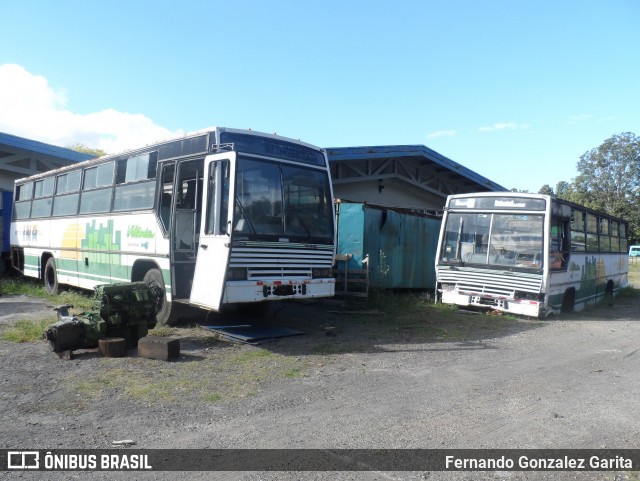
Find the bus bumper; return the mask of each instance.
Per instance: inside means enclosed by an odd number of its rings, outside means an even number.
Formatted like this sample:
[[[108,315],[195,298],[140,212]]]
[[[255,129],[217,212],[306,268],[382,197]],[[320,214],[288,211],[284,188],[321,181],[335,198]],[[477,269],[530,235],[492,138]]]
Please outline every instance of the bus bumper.
[[[224,303],[236,303],[259,302],[269,300],[300,299],[306,299],[324,297],[332,297],[335,292],[335,279],[331,278],[325,278],[321,279],[291,280],[251,281],[228,281],[225,286]]]
[[[514,314],[536,318],[544,317],[542,308],[543,304],[539,301],[487,297],[479,295],[462,293],[455,291],[441,290],[441,302],[445,304],[453,304],[461,306],[471,306],[501,311]]]

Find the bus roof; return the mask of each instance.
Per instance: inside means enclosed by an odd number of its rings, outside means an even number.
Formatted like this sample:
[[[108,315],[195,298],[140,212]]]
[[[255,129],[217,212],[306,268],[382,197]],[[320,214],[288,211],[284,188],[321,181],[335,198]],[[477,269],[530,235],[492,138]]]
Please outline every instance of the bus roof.
[[[201,143],[196,143],[187,148],[193,149],[187,153],[195,155],[200,153],[204,154],[209,152],[211,142],[207,142],[206,137],[215,132],[225,132],[255,135],[279,140],[289,142],[293,142],[319,151],[324,150],[319,147],[299,140],[278,135],[255,131],[250,129],[238,129],[223,127],[210,127],[185,134],[140,147],[106,155],[101,157],[95,157],[77,152],[77,161],[73,164],[54,169],[56,173],[74,169],[95,163],[99,163],[108,159],[134,155],[179,142],[187,143],[195,141],[202,137]],[[17,179],[14,183],[18,183],[51,175],[52,170]],[[53,146],[49,147],[65,150],[69,150]],[[34,141],[28,141],[37,144],[42,144]],[[21,139],[27,141],[29,139]]]

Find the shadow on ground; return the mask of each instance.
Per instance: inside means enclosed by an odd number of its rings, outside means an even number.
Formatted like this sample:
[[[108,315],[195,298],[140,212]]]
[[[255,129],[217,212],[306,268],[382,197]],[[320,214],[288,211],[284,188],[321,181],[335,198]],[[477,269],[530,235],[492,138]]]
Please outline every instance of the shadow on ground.
[[[456,309],[437,308],[427,304],[418,306],[412,305],[405,310],[396,306],[388,310],[363,302],[344,302],[337,299],[300,302],[294,301],[273,302],[267,314],[260,316],[252,316],[231,311],[226,313],[209,313],[196,309],[189,309],[177,330],[178,335],[186,327],[214,325],[250,325],[292,328],[302,331],[303,335],[276,339],[259,343],[261,348],[283,355],[294,356],[323,355],[354,353],[377,353],[410,351],[494,349],[487,341],[544,326],[546,321],[522,319],[506,316],[464,312]],[[192,338],[190,342],[197,344],[205,339]],[[220,341],[227,344],[233,341]]]

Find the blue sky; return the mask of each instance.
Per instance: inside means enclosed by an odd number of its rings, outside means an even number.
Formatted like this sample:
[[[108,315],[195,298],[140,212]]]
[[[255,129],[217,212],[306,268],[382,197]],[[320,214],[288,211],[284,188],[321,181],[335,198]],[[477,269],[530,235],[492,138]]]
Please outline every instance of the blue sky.
[[[4,28],[0,45],[0,131],[59,145],[80,143],[114,152],[215,125],[274,132],[325,147],[400,144],[423,144],[506,187],[537,191],[542,185],[575,178],[578,157],[615,134],[630,131],[640,135],[640,3],[634,0],[582,1],[457,1],[233,0],[130,1],[0,0]]]

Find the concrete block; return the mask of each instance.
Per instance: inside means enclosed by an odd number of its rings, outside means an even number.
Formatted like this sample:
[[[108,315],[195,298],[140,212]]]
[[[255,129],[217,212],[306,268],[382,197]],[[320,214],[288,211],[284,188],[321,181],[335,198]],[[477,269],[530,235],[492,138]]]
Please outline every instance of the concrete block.
[[[125,339],[120,337],[115,337],[111,338],[103,338],[98,340],[98,349],[101,354],[106,357],[122,357],[126,356],[127,352],[127,344]]]
[[[177,338],[154,336],[148,336],[141,338],[138,342],[138,356],[151,359],[168,360],[178,358],[180,353],[180,340]]]

